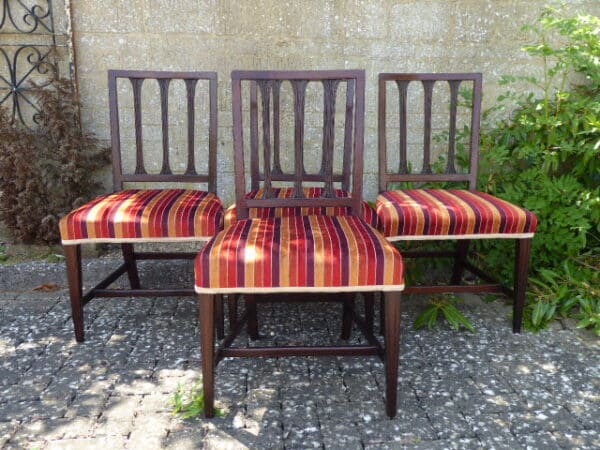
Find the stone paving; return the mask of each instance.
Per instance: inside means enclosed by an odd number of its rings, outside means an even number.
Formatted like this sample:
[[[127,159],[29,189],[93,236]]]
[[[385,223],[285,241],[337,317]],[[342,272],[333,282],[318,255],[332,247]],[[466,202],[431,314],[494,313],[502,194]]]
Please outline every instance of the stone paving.
[[[398,414],[394,421],[385,417],[383,395],[384,383],[383,364],[376,358],[299,358],[252,360],[246,359],[224,360],[217,368],[217,401],[226,414],[219,418],[182,420],[171,413],[170,401],[179,384],[190,386],[200,375],[196,304],[194,298],[138,299],[97,299],[86,307],[86,342],[78,345],[74,341],[63,265],[39,262],[0,267],[0,449],[156,448],[187,449],[290,448],[361,449],[519,449],[600,448],[600,344],[592,334],[575,330],[571,320],[542,333],[513,335],[510,326],[510,307],[499,301],[487,303],[476,297],[466,297],[461,307],[477,327],[477,333],[455,332],[443,325],[432,331],[414,331],[411,325],[424,303],[422,298],[404,298]],[[283,305],[259,305],[262,342],[335,342],[339,333],[341,312],[337,304]],[[190,282],[189,264],[141,265],[142,279],[160,280],[164,283]],[[86,262],[85,273],[98,278],[114,260],[96,259]],[[32,290],[38,285],[57,283],[58,290]]]

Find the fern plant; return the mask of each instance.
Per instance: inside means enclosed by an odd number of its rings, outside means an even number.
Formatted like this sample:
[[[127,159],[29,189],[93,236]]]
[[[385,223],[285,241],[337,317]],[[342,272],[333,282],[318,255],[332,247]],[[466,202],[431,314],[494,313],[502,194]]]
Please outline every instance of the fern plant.
[[[420,315],[415,320],[413,325],[415,329],[421,329],[427,326],[431,331],[437,324],[439,318],[443,317],[450,325],[454,330],[459,331],[462,327],[473,333],[475,332],[475,328],[467,317],[460,312],[456,305],[459,301],[458,297],[449,294],[433,297],[428,300],[428,305]]]

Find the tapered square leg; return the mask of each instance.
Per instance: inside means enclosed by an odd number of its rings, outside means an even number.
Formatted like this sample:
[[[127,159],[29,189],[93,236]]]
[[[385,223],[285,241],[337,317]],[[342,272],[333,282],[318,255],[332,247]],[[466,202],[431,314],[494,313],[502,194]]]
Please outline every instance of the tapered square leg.
[[[400,326],[401,308],[401,296],[399,292],[386,292],[384,297],[385,311],[385,361],[386,383],[386,409],[387,415],[391,418],[395,417],[397,408],[397,395],[398,375],[399,353]]]
[[[215,305],[215,316],[216,334],[218,339],[224,339],[224,319],[223,302],[224,300],[222,295],[217,295]]]
[[[237,321],[237,307],[239,296],[239,294],[228,294],[227,297],[228,306],[228,310],[229,330],[233,329]]]
[[[253,340],[259,339],[257,312],[256,298],[252,295],[244,295],[245,302],[245,306],[248,313],[247,330],[249,337]]]
[[[455,253],[453,271],[450,282],[451,285],[459,285],[462,279],[464,271],[464,264],[466,260],[470,243],[470,240],[458,240]]]
[[[137,264],[134,253],[134,248],[133,244],[127,243],[121,244],[122,252],[124,260],[127,265],[127,272],[130,283],[131,289],[140,289],[141,287],[137,266]]]
[[[84,342],[84,319],[83,314],[82,291],[81,251],[81,245],[65,245],[63,247],[66,260],[67,274],[71,306],[72,318],[74,326],[75,337],[77,342]]]
[[[343,306],[342,326],[341,337],[342,340],[348,340],[351,335],[353,319],[352,314],[354,313],[355,301],[353,294],[348,295],[344,294],[340,294],[344,297]]]
[[[204,397],[205,412],[205,416],[209,418],[214,416],[214,352],[214,337],[215,325],[214,321],[215,307],[215,295],[202,294],[198,296],[199,306],[199,320],[201,343],[202,377]]]
[[[365,319],[367,330],[371,335],[373,333],[374,325],[374,312],[375,292],[363,292],[364,300]]]
[[[521,332],[526,291],[527,285],[532,239],[528,238],[529,239],[519,239],[516,241],[515,256],[514,288],[513,323],[513,332],[517,334]]]
[[[380,335],[383,336],[385,335],[385,298],[384,293],[380,293],[380,300],[379,302],[380,306],[379,310],[380,312],[379,316],[380,326]]]

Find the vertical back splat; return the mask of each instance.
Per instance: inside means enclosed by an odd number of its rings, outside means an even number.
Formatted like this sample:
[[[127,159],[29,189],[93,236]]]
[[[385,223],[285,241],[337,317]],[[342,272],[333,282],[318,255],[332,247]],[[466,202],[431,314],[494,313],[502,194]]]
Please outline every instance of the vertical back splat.
[[[304,80],[291,80],[294,94],[294,107],[295,133],[294,137],[295,159],[295,174],[294,178],[295,198],[303,198],[304,194],[303,190],[302,179],[305,173],[303,153],[304,155],[304,127],[305,93],[308,81]]]
[[[335,108],[337,89],[340,80],[322,80],[324,92],[323,131],[322,154],[322,161],[320,173],[324,178],[325,183],[324,187],[323,196],[327,198],[335,197],[333,186],[333,161],[335,130]]]
[[[271,169],[271,142],[270,119],[271,87],[271,82],[269,81],[262,80],[258,82],[261,91],[262,107],[263,142],[263,153],[264,187],[264,194],[265,198],[272,198],[273,196],[272,190]]]
[[[431,163],[431,142],[432,120],[432,100],[433,88],[435,81],[431,80],[422,80],[424,92],[424,150],[422,174],[432,174]]]
[[[135,174],[146,174],[144,163],[142,129],[142,116],[141,93],[141,88],[144,80],[139,78],[130,78],[132,85],[134,101],[134,119],[136,147],[136,163]]]
[[[403,80],[397,80],[396,82],[399,93],[399,169],[398,173],[403,174],[408,174],[409,172],[408,166],[407,145],[407,92],[409,81]]]
[[[184,81],[186,85],[187,104],[188,126],[187,132],[188,142],[188,156],[187,167],[185,173],[188,174],[193,175],[197,174],[195,167],[195,124],[195,91],[197,80],[188,79]]]
[[[450,80],[449,82],[451,98],[450,101],[450,114],[448,150],[448,155],[446,173],[451,174],[456,173],[455,162],[456,134],[457,114],[458,96],[458,92],[461,81],[459,80]]]
[[[160,87],[161,107],[162,140],[163,150],[163,162],[160,174],[171,174],[171,171],[169,157],[169,134],[168,111],[168,92],[170,83],[170,79],[159,79],[158,82]]]

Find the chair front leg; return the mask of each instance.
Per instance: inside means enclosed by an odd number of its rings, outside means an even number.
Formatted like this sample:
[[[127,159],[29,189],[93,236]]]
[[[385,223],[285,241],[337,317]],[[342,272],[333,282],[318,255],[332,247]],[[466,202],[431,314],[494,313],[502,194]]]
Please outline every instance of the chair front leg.
[[[525,239],[520,239],[516,240],[514,278],[514,291],[513,320],[513,333],[521,333],[523,314],[528,276],[529,265],[532,241],[532,237]]]
[[[205,417],[210,418],[214,416],[214,342],[214,337],[215,325],[214,321],[215,307],[215,295],[200,294],[198,297],[199,305],[199,317],[201,344],[202,376],[204,399],[204,407]]]
[[[77,342],[84,342],[84,322],[82,298],[82,281],[81,258],[81,245],[65,245],[63,247],[66,260],[67,274],[71,306],[72,318],[74,326],[75,337]]]
[[[384,294],[385,312],[385,360],[386,382],[386,409],[387,415],[391,418],[395,417],[397,408],[397,397],[398,375],[400,327],[401,307],[401,296],[399,292],[387,292]]]
[[[140,289],[141,287],[136,261],[134,253],[134,248],[133,244],[127,243],[121,244],[122,252],[124,260],[127,265],[127,272],[130,283],[131,289]]]

